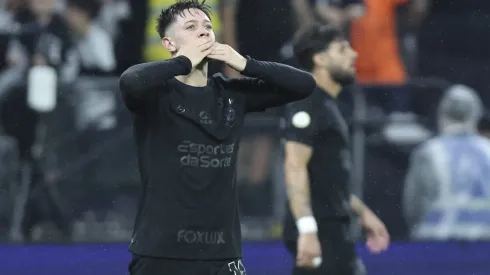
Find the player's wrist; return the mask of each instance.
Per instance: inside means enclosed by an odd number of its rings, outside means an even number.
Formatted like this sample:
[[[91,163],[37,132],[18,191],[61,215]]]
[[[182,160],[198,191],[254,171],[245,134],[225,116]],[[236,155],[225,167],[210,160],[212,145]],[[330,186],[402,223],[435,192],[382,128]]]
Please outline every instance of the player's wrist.
[[[247,64],[247,59],[239,54],[237,53],[234,57],[233,59],[228,65],[234,69],[239,72],[241,72],[246,69],[245,68]]]
[[[316,221],[314,217],[312,216],[305,216],[298,219],[297,218],[296,224],[299,234],[303,234],[316,233],[318,232],[318,226]]]

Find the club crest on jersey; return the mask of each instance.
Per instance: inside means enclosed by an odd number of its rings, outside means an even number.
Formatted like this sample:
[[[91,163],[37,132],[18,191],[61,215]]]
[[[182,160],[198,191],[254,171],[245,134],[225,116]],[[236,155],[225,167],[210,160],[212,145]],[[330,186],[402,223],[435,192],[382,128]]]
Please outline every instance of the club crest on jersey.
[[[299,128],[304,128],[308,127],[311,123],[311,119],[310,115],[306,112],[304,111],[300,111],[293,115],[292,119],[292,123],[294,127]]]

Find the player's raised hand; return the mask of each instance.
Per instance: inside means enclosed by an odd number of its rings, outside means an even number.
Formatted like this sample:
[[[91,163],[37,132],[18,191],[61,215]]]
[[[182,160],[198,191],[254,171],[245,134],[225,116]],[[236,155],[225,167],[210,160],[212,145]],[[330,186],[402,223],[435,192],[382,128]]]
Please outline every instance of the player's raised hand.
[[[247,60],[230,46],[225,44],[215,43],[215,45],[210,53],[207,57],[211,59],[222,61],[235,70],[239,72],[244,71],[247,61]]]
[[[193,68],[200,64],[204,58],[210,54],[213,49],[215,43],[213,40],[209,39],[201,39],[203,40],[199,40],[199,44],[188,44],[182,45],[182,46],[177,53],[176,56],[185,56],[190,59],[192,64]]]

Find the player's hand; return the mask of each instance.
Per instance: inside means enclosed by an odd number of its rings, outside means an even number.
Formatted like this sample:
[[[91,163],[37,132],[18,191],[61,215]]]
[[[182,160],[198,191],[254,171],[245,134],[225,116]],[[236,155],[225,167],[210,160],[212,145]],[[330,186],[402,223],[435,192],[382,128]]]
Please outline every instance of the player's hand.
[[[208,58],[224,62],[226,64],[236,71],[240,72],[244,70],[247,62],[247,60],[230,46],[225,44],[216,43],[209,55],[207,56]]]
[[[204,58],[210,54],[213,49],[215,42],[210,39],[205,39],[199,40],[199,44],[195,45],[196,44],[190,44],[182,45],[182,46],[177,53],[176,56],[185,56],[190,59],[193,68],[200,64],[203,60]]]
[[[319,264],[317,259],[321,259],[321,248],[317,233],[306,233],[304,234],[300,234],[298,238],[297,249],[297,256],[296,263],[298,267],[313,268],[317,268],[321,262]]]
[[[367,211],[366,213],[361,216],[361,223],[367,232],[367,246],[369,250],[373,253],[377,254],[382,252],[386,250],[389,246],[390,238],[389,234],[385,226],[381,220],[373,213],[371,211]]]

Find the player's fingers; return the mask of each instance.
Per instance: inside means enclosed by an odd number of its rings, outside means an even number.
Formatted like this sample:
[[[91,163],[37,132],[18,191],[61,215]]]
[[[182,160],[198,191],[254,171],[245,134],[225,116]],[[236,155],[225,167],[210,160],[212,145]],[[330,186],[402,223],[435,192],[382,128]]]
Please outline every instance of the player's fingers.
[[[390,239],[390,236],[387,230],[385,230],[384,229],[382,237],[383,236],[389,243]]]
[[[198,49],[202,52],[204,52],[210,50],[214,49],[213,48],[213,44],[209,44],[204,47]]]
[[[301,257],[297,258],[296,265],[299,267],[310,268],[311,266],[311,259],[307,258],[309,257]]]
[[[216,54],[224,54],[225,52],[224,50],[219,48],[220,47],[213,47],[213,53]]]
[[[377,234],[380,238],[382,238],[387,242],[389,243],[390,239],[390,238],[389,234],[385,228],[381,228]]]
[[[211,50],[209,54],[209,55],[217,57],[224,57],[225,55],[221,53],[217,53],[212,50]]]
[[[383,238],[382,242],[382,246],[383,250],[386,250],[388,248],[389,244],[389,240],[385,238]]]
[[[214,48],[212,47],[211,47],[207,49],[202,52],[207,56],[208,56],[213,53]]]
[[[383,227],[378,227],[374,229],[372,233],[373,233],[374,237],[379,238],[379,237],[383,237],[387,234],[384,232],[386,232]]]
[[[204,38],[200,38],[198,41],[198,47],[202,46],[210,42],[214,42],[213,41],[210,37],[202,37]]]
[[[299,250],[297,256],[297,260],[303,263],[308,259],[308,254],[303,250]]]
[[[211,40],[209,40],[198,46],[198,48],[202,51],[204,51],[209,49],[213,47],[214,46],[214,42]]]
[[[302,250],[298,250],[296,258],[299,259],[301,259],[305,257],[304,252]]]
[[[210,54],[207,55],[207,57],[212,59],[221,60],[223,61],[224,59],[224,55],[210,53]]]

